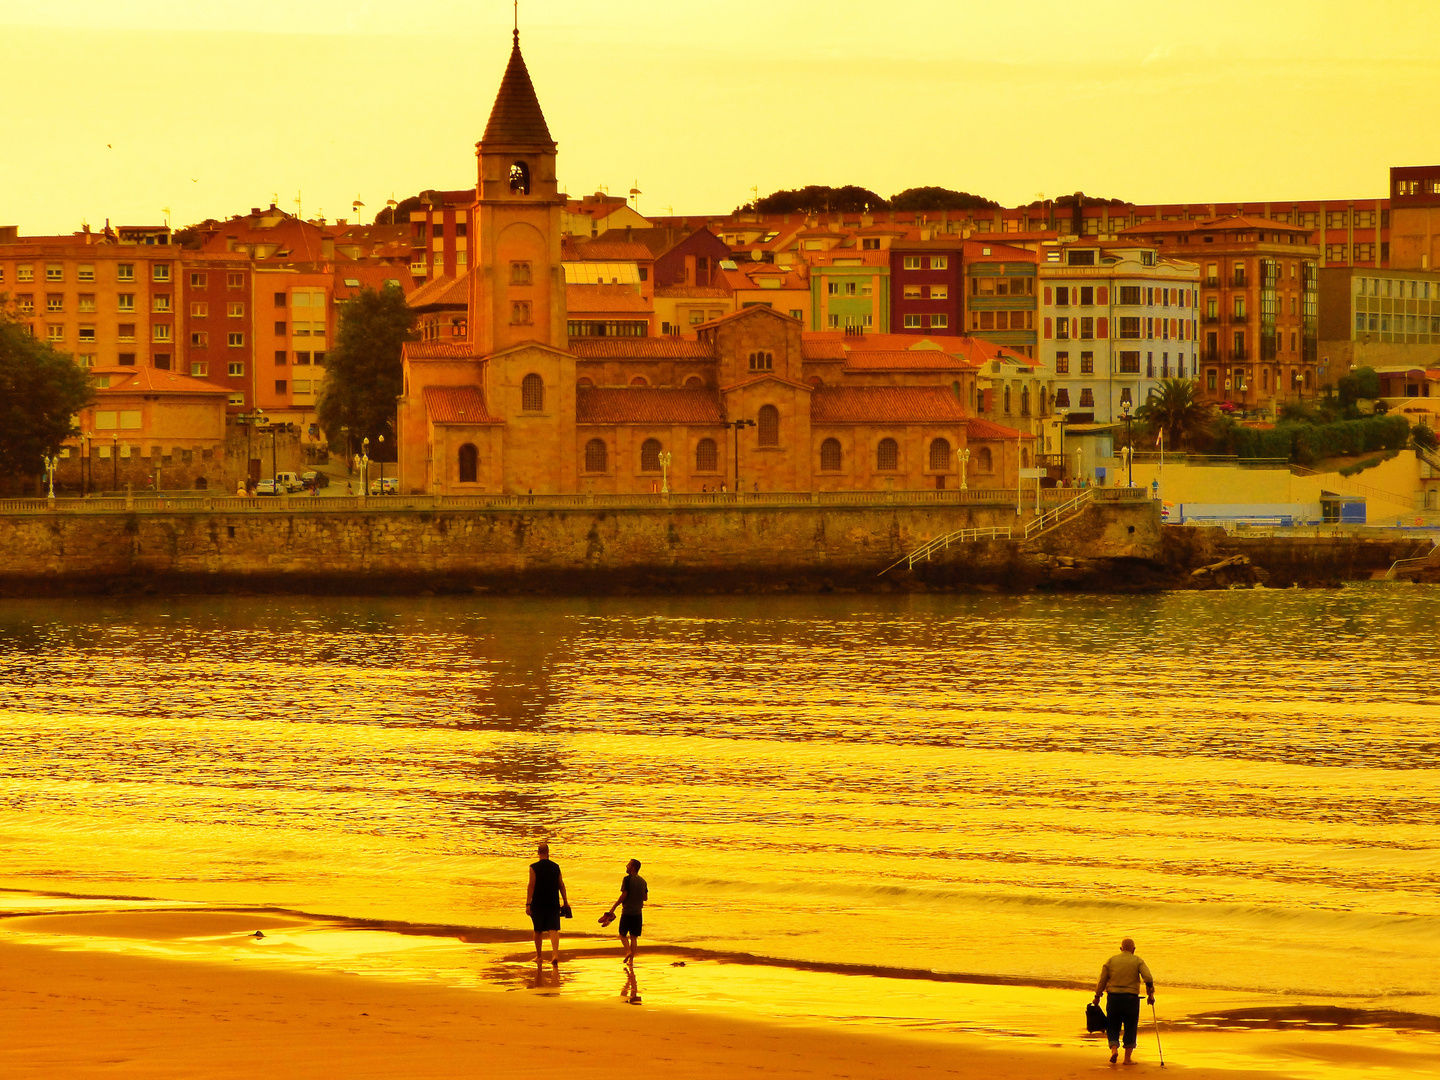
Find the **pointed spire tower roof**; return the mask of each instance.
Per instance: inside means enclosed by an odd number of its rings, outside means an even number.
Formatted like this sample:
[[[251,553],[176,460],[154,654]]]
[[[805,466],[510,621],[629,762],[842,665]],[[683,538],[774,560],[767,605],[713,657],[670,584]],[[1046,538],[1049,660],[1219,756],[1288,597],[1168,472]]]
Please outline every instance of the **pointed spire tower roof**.
[[[544,146],[553,149],[556,145],[550,134],[519,46],[518,28],[514,33],[512,52],[480,144]]]

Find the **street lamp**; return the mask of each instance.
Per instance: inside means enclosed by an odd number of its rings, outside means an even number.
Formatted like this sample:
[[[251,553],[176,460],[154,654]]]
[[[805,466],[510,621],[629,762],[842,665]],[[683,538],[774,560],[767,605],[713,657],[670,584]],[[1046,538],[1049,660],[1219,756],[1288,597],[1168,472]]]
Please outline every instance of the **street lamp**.
[[[112,436],[112,443],[113,491],[118,491],[118,434]]]
[[[91,437],[83,434],[80,439],[81,447],[81,460],[82,498],[88,494],[91,470],[90,454],[91,446]]]
[[[662,494],[668,495],[670,490],[668,486],[668,467],[672,460],[672,453],[665,451],[658,454],[658,462],[662,468]]]
[[[961,490],[968,489],[968,464],[970,453],[967,445],[960,453],[961,469]]]
[[[739,438],[740,430],[745,427],[756,427],[756,422],[751,419],[738,419],[727,422],[724,426],[733,428],[735,432],[735,460],[734,464],[735,488],[737,497],[740,491],[739,460]]]
[[[368,451],[369,437],[362,438],[361,464],[362,466],[362,497],[368,498],[368,466],[369,462]]]
[[[1055,411],[1059,418],[1059,451],[1061,458],[1062,469],[1068,473],[1068,460],[1066,456],[1064,431],[1070,410],[1068,407],[1061,407]],[[1062,483],[1066,478],[1062,472]]]
[[[44,455],[43,461],[46,472],[48,476],[48,499],[53,501],[55,497],[54,486],[54,474],[58,464],[58,455]]]
[[[384,462],[382,458],[378,463],[380,475],[379,479],[380,483],[380,494],[385,495],[384,480]],[[386,438],[382,434],[377,437],[377,442],[382,445]]]
[[[1125,400],[1120,404],[1126,425],[1126,452],[1127,474],[1127,487],[1133,487],[1133,444],[1131,436],[1132,408],[1130,400]]]

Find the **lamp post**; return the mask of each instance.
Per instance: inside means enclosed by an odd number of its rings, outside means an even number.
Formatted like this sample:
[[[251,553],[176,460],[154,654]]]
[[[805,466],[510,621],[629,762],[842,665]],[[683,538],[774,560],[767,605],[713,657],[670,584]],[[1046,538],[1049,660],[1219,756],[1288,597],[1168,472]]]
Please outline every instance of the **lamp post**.
[[[1061,457],[1062,469],[1068,473],[1068,465],[1066,456],[1064,428],[1070,411],[1068,407],[1061,407],[1055,411],[1059,419],[1059,453]],[[1066,478],[1062,473],[1062,483]]]
[[[90,481],[90,456],[91,440],[89,435],[82,435],[80,440],[81,446],[81,460],[82,498],[87,495]]]
[[[668,451],[663,451],[658,456],[658,462],[662,468],[662,495],[668,495],[670,491],[668,484],[668,467],[672,460],[672,454]]]
[[[368,498],[368,466],[369,462],[368,453],[368,449],[369,437],[362,438],[361,462],[362,468],[362,498]]]
[[[118,492],[118,434],[112,437],[113,490]]]
[[[751,419],[738,419],[727,422],[725,426],[733,428],[735,432],[735,459],[734,463],[735,491],[737,495],[737,502],[740,489],[739,462],[739,438],[740,430],[745,427],[756,427],[756,422]]]
[[[1131,436],[1132,406],[1129,400],[1121,402],[1121,408],[1126,424],[1126,441],[1127,487],[1133,487],[1133,447]]]
[[[55,497],[54,486],[54,474],[58,464],[58,455],[44,455],[43,460],[48,479],[48,493],[47,498],[53,501]]]
[[[964,490],[968,489],[968,463],[970,456],[970,452],[967,445],[960,453],[961,467],[961,489]]]
[[[384,459],[378,461],[380,474],[379,478],[381,495],[385,495],[384,480]],[[382,445],[386,437],[382,434],[377,437],[377,443]]]

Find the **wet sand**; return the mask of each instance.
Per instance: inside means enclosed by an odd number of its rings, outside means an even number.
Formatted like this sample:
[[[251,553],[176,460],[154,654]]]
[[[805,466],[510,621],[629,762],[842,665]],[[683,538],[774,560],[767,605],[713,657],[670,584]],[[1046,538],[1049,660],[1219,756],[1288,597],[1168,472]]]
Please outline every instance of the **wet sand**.
[[[319,1077],[632,1077],[638,1069],[657,1075],[705,1078],[756,1072],[782,1077],[1003,1076],[1024,1080],[1087,1076],[1108,1068],[1102,1042],[1080,1040],[1067,1018],[1065,1035],[1020,1031],[1025,1017],[1083,1005],[1083,991],[1039,987],[971,987],[971,1027],[952,1024],[877,1025],[873,1016],[849,1022],[792,1008],[767,1014],[765,1002],[826,996],[837,978],[878,1016],[907,982],[692,960],[681,970],[678,951],[643,952],[636,971],[645,993],[637,1006],[620,996],[624,971],[603,939],[582,939],[564,951],[559,984],[547,963],[537,977],[527,943],[506,932],[482,934],[479,944],[364,930],[281,913],[147,910],[25,916],[0,920],[0,1073],[8,1077]],[[1215,994],[1173,992],[1163,998],[1170,1016],[1184,1007],[1215,1022],[1164,1027],[1167,1063],[1193,1077],[1339,1077],[1363,1068],[1372,1077],[1421,1076],[1440,1070],[1440,1037],[1419,1018],[1405,1030],[1331,1032],[1305,1027],[1307,1013],[1277,1013],[1253,1004],[1226,1013]],[[716,987],[739,973],[750,996],[747,1005],[687,985]],[[1158,1072],[1152,1031],[1146,1026],[1132,1075]],[[450,958],[481,955],[484,978],[469,984]],[[331,951],[329,971],[316,967],[316,949]],[[374,958],[381,955],[413,958],[384,965]]]

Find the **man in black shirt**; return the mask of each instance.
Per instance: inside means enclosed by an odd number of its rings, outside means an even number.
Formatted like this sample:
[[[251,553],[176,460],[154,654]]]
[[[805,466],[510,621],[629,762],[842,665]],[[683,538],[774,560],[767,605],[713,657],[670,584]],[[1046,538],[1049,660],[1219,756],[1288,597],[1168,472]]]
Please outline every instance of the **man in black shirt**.
[[[526,905],[526,912],[532,919],[537,964],[542,962],[542,936],[549,932],[552,945],[552,966],[558,967],[561,906],[568,906],[568,898],[559,865],[550,860],[548,844],[542,842],[538,847],[538,861],[530,865]]]
[[[639,876],[640,860],[632,859],[626,865],[627,876],[622,880],[620,895],[610,909],[611,915],[618,905],[622,910],[618,931],[624,950],[624,962],[632,963],[643,928],[643,906],[648,898],[648,884]]]

